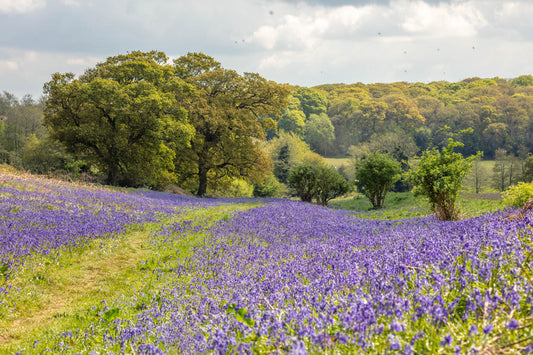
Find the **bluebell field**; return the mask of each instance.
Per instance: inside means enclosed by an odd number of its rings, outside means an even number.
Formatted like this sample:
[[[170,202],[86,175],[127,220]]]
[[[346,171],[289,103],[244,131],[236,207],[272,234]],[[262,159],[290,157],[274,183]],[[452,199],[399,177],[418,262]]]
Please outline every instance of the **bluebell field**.
[[[288,353],[292,354],[325,353],[425,354],[524,353],[533,352],[533,271],[532,214],[522,220],[508,221],[504,211],[455,222],[444,222],[431,217],[391,221],[360,219],[350,213],[287,200],[262,200],[261,205],[241,211],[212,225],[185,220],[165,225],[150,234],[151,242],[163,248],[176,248],[175,257],[169,261],[169,270],[174,276],[160,290],[140,290],[131,301],[102,300],[103,311],[141,302],[133,316],[113,318],[63,335],[88,344],[103,343],[104,352],[150,354],[175,353],[195,354],[208,353]],[[247,200],[203,200],[148,191],[125,193],[3,175],[0,182],[0,262],[14,270],[32,255],[45,254],[60,247],[82,244],[91,238],[111,238],[144,223],[158,221],[189,209],[199,209],[217,204],[242,203]],[[193,238],[201,240],[191,253],[182,256],[178,246]],[[0,292],[10,293],[8,279]],[[104,335],[93,328],[106,326]]]

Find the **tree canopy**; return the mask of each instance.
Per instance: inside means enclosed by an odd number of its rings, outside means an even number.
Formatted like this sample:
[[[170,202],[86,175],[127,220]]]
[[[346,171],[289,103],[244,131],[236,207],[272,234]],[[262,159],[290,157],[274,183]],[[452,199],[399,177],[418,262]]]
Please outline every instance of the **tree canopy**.
[[[183,184],[196,187],[196,194],[204,197],[209,186],[215,186],[223,177],[243,177],[253,182],[260,182],[267,176],[271,168],[270,158],[260,149],[260,142],[266,138],[265,130],[275,127],[275,122],[270,116],[277,116],[287,105],[289,92],[287,88],[272,81],[268,81],[257,74],[249,73],[239,74],[233,70],[225,69],[212,58],[200,53],[190,53],[173,61],[175,70],[179,77],[196,89],[196,95],[185,103],[189,119],[196,133],[188,146],[182,146],[176,158],[178,170]]]
[[[374,208],[382,208],[383,206],[386,195],[390,190],[394,182],[399,179],[401,170],[400,163],[387,154],[375,153],[366,158],[357,166],[356,175],[357,183],[363,193],[370,201]]]
[[[73,73],[60,74],[56,73],[44,87],[45,98],[44,123],[51,133],[51,137],[62,143],[72,153],[82,156],[105,172],[107,183],[115,185],[142,186],[157,186],[174,179],[175,148],[188,145],[194,134],[194,128],[187,120],[187,114],[183,106],[184,99],[190,97],[194,88],[177,77],[172,67],[166,64],[168,59],[163,52],[151,52],[134,52],[109,58],[105,61],[88,70],[77,79]]]

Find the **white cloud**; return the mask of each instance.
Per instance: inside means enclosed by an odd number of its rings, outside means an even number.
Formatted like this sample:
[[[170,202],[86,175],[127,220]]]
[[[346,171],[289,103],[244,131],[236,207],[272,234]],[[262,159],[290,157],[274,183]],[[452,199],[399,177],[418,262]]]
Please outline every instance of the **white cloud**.
[[[76,56],[68,53],[58,52],[50,52],[27,50],[23,50],[12,48],[0,47],[0,66],[0,81],[4,86],[0,88],[21,97],[25,94],[30,94],[35,97],[39,97],[42,92],[43,84],[51,79],[51,75],[56,72],[64,73],[68,72],[72,72],[76,74],[82,74],[88,68],[103,60],[94,56]]]
[[[427,38],[471,37],[476,35],[480,29],[487,25],[487,21],[472,1],[430,4],[424,1],[395,0],[388,6],[373,4],[358,6],[349,5],[338,7],[306,7],[292,14],[285,15],[279,23],[264,25],[260,27],[252,34],[251,42],[269,50],[277,49],[288,50],[311,48],[317,46],[319,42],[324,40],[349,41],[358,40],[386,32],[379,39],[384,40],[392,37],[393,40],[422,37]]]
[[[25,13],[33,11],[46,5],[45,0],[0,0],[0,13]]]
[[[251,41],[266,49],[273,49],[279,47],[292,50],[296,49],[311,48],[317,45],[317,42],[327,39],[331,39],[350,36],[356,33],[364,19],[373,12],[376,8],[369,6],[360,7],[348,6],[333,8],[325,8],[321,7],[308,9],[308,11],[303,11],[297,15],[289,14],[284,16],[280,24],[274,25],[266,25],[262,26],[255,31],[252,36]]]
[[[414,35],[421,34],[421,35],[439,37],[471,37],[477,34],[478,30],[488,24],[483,15],[472,2],[448,3],[440,3],[437,5],[431,5],[421,0],[414,2],[402,0],[396,1],[391,4],[393,11],[398,13],[402,28],[407,32]]]
[[[0,61],[0,67],[7,69],[11,71],[17,70],[19,69],[19,65],[18,64],[16,61],[8,61],[2,60],[4,61]]]

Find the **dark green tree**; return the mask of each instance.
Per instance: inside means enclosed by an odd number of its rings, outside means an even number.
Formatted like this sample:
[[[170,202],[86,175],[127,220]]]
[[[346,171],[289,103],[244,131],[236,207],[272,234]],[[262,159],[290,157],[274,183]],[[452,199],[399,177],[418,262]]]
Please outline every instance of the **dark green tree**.
[[[287,183],[288,178],[291,165],[290,164],[290,149],[288,144],[281,146],[277,157],[274,161],[274,169],[273,173],[278,180],[283,183]]]
[[[316,201],[323,206],[327,206],[329,201],[334,198],[343,195],[349,191],[349,185],[343,176],[333,168],[323,165],[315,167],[317,176],[316,182],[315,195]]]
[[[306,162],[292,168],[289,175],[289,185],[304,202],[310,202],[314,199],[323,206],[327,206],[330,200],[338,196],[345,194],[349,190],[349,186],[343,176],[337,172],[334,168],[329,167],[324,164],[314,162]]]
[[[303,202],[311,202],[315,196],[316,192],[317,175],[316,170],[316,165],[309,163],[305,163],[296,166],[290,170],[288,179],[289,187],[293,189]]]
[[[387,154],[377,153],[373,153],[365,159],[357,166],[356,175],[356,179],[358,186],[363,193],[370,201],[374,208],[382,208],[383,206],[386,195],[390,190],[394,182],[398,180],[400,177],[401,170],[400,163]]]
[[[57,73],[44,85],[45,103],[45,125],[49,130],[52,138],[62,143],[70,153],[84,157],[91,163],[99,167],[106,175],[106,183],[114,185],[138,186],[146,185],[155,187],[173,181],[175,147],[187,145],[194,133],[193,127],[187,122],[186,112],[180,102],[192,93],[193,88],[176,77],[173,68],[165,63],[169,60],[163,52],[146,52],[136,52],[112,57],[90,69],[77,79],[72,73],[62,74]]]

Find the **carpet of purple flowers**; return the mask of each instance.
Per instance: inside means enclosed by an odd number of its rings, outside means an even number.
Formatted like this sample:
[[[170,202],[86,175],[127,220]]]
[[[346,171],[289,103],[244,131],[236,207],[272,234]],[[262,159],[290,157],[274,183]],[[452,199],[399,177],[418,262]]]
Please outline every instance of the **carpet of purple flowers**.
[[[376,221],[356,219],[343,212],[287,201],[244,211],[204,232],[205,244],[188,257],[174,265],[176,280],[152,296],[151,300],[134,319],[117,320],[107,338],[109,346],[119,346],[123,349],[130,343],[136,344],[139,353],[161,353],[165,351],[185,353],[293,353],[297,354],[330,352],[413,353],[470,353],[512,350],[530,352],[533,285],[528,271],[531,260],[531,236],[528,219],[518,223],[505,220],[503,212],[457,222],[442,222],[430,217],[397,221]],[[185,238],[183,225],[177,224],[172,228],[167,228],[154,238],[168,243],[171,238]]]
[[[175,213],[176,207],[194,205],[196,199],[164,200],[140,194],[115,193],[105,189],[87,186],[83,187],[52,180],[31,178],[25,175],[7,174],[3,173],[0,178],[0,266],[12,268],[23,262],[24,258],[33,254],[46,254],[62,246],[79,245],[88,239],[105,238],[124,232],[139,224],[157,221],[159,217]]]
[[[432,217],[390,221],[358,219],[346,212],[291,201],[269,200],[259,207],[246,209],[215,223],[203,224],[188,220],[168,223],[150,234],[151,243],[167,250],[172,247],[174,255],[155,266],[153,272],[166,281],[157,289],[142,288],[129,300],[102,301],[99,320],[85,329],[72,329],[59,337],[72,339],[68,348],[62,340],[59,349],[68,353],[95,348],[95,353],[105,352],[149,354],[172,353],[290,353],[295,354],[318,353],[421,353],[530,353],[533,339],[533,247],[530,215],[519,221],[507,221],[504,211],[457,222],[442,222]],[[108,238],[139,224],[156,221],[185,208],[202,207],[219,202],[172,196],[153,192],[121,193],[49,182],[27,183],[23,178],[2,176],[0,182],[0,252],[1,262],[13,268],[31,253],[44,253],[64,245],[77,245],[90,238]],[[179,246],[198,240],[191,252],[185,252]]]

